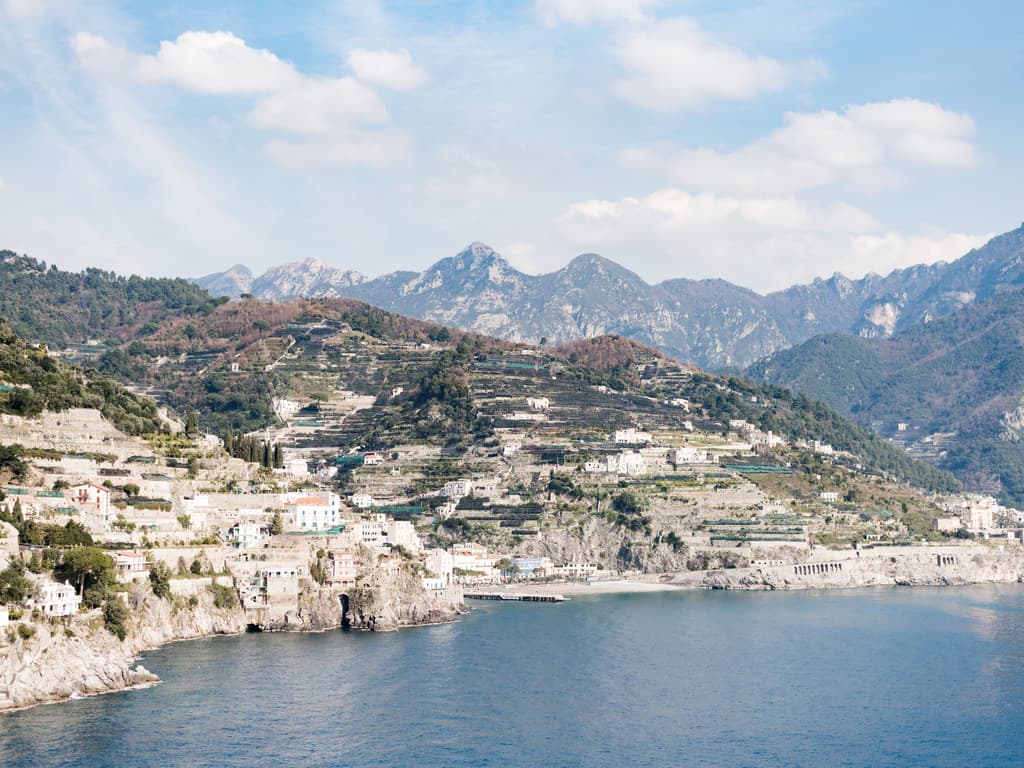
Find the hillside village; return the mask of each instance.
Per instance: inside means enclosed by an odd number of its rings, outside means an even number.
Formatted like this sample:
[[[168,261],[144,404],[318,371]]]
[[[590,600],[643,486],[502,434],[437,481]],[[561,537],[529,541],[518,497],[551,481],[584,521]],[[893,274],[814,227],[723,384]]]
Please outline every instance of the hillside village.
[[[119,579],[144,579],[158,562],[187,580],[208,573],[229,575],[253,626],[274,628],[300,622],[300,596],[325,588],[343,595],[366,571],[418,572],[422,589],[442,606],[460,605],[458,585],[521,579],[618,578],[623,572],[657,574],[746,566],[763,561],[802,563],[816,547],[879,546],[963,536],[1020,541],[1019,517],[988,499],[962,497],[932,498],[858,469],[855,457],[819,440],[794,440],[738,418],[715,423],[699,401],[625,393],[563,374],[544,354],[525,347],[472,360],[467,384],[474,409],[494,426],[486,437],[455,448],[427,439],[367,451],[364,428],[382,422],[415,387],[416,366],[444,353],[444,345],[377,342],[376,358],[401,357],[404,369],[388,371],[385,391],[374,397],[344,389],[345,371],[324,373],[333,345],[367,344],[364,335],[314,321],[309,329],[329,328],[313,354],[291,342],[275,364],[330,395],[321,401],[285,393],[272,401],[279,424],[255,434],[265,446],[275,445],[280,467],[264,467],[228,455],[222,436],[175,432],[146,439],[121,434],[94,411],[78,409],[29,419],[5,414],[0,429],[0,443],[22,445],[33,458],[22,484],[5,485],[7,520],[80,524],[99,545],[112,548]],[[698,374],[651,355],[633,362],[634,372],[665,392]]]
[[[7,454],[0,473],[0,641],[10,653],[24,653],[37,633],[55,643],[54,625],[91,635],[104,625],[129,648],[201,633],[250,630],[385,629],[454,619],[465,607],[464,590],[552,582],[593,584],[625,580],[708,587],[781,588],[854,585],[866,577],[844,559],[897,563],[928,581],[969,579],[969,561],[1004,548],[1021,549],[1021,515],[985,498],[917,489],[894,473],[917,472],[840,423],[819,423],[806,406],[703,373],[622,339],[598,340],[558,352],[436,334],[428,341],[312,315],[273,328],[249,346],[218,354],[200,351],[162,360],[160,384],[170,393],[182,376],[193,382],[267,377],[273,383],[271,424],[251,432],[205,432],[204,422],[225,423],[214,414],[189,411],[185,419],[154,410],[158,432],[129,435],[89,407],[0,417],[0,442]],[[21,356],[46,368],[79,353],[26,347]],[[5,395],[33,388],[10,372],[0,372]],[[870,458],[826,441],[828,435],[876,451]],[[927,469],[920,477],[942,489],[947,480]],[[75,564],[85,550],[99,554],[89,565]],[[24,702],[10,690],[0,704]],[[139,388],[160,395],[154,380]],[[159,635],[153,622],[173,628]]]

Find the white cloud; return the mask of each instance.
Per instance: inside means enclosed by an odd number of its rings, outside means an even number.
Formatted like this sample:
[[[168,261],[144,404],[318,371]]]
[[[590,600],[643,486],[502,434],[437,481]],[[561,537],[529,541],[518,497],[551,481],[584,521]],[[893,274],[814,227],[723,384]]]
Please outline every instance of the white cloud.
[[[411,142],[402,132],[388,129],[379,131],[364,131],[354,130],[337,132],[308,142],[269,141],[266,146],[268,154],[283,167],[296,171],[306,171],[327,168],[354,166],[377,168],[392,168],[406,163],[411,153]]]
[[[197,92],[212,94],[254,94],[278,91],[296,86],[303,78],[290,63],[284,61],[268,50],[249,47],[242,39],[229,32],[186,31],[174,41],[162,41],[156,55],[132,55],[118,48],[101,37],[87,33],[76,34],[72,39],[72,46],[84,67],[115,75],[120,67],[128,67],[128,71],[122,73],[140,82],[169,83]]]
[[[627,167],[666,175],[674,181],[696,187],[742,194],[788,194],[841,181],[878,185],[896,184],[902,166],[967,167],[975,163],[975,153],[969,139],[975,125],[970,117],[927,102],[903,99],[845,107],[841,112],[786,113],[785,125],[766,137],[730,153],[710,149],[678,150],[666,145],[632,149],[622,153],[621,160]]]
[[[581,25],[596,22],[612,23],[621,21],[636,22],[647,20],[649,12],[662,5],[661,0],[536,0],[536,11],[545,25],[554,26],[562,22]]]
[[[411,142],[397,130],[385,127],[376,132],[359,127],[369,125],[386,126],[390,120],[388,111],[369,81],[396,89],[412,87],[426,77],[413,63],[407,51],[353,51],[349,61],[360,78],[346,77],[332,78],[307,76],[269,50],[254,48],[230,32],[187,31],[173,41],[163,41],[155,55],[137,55],[121,49],[98,35],[77,33],[70,42],[83,67],[104,76],[139,83],[167,83],[198,93],[218,95],[247,95],[259,98],[247,115],[247,123],[262,130],[312,137],[307,143],[273,139],[265,144],[268,155],[281,165],[294,170],[355,165],[386,167],[405,161],[410,153]]]
[[[427,75],[421,68],[414,64],[410,53],[405,49],[397,51],[355,49],[348,54],[348,62],[356,77],[360,80],[396,90],[408,90],[418,87],[427,81]]]
[[[252,124],[265,129],[281,130],[298,134],[327,134],[341,126],[345,126],[359,122],[381,123],[388,121],[388,112],[374,91],[351,77],[332,79],[307,79],[294,87],[274,93],[261,100],[250,113],[248,119]]]
[[[910,236],[894,232],[879,232],[881,226],[869,212],[844,203],[815,207],[790,197],[739,197],[708,193],[694,194],[676,189],[664,189],[641,198],[628,197],[617,200],[590,200],[573,204],[558,221],[562,240],[576,250],[594,250],[624,263],[650,279],[721,277],[761,291],[780,289],[837,269],[855,278],[870,271],[885,272],[912,264],[953,259],[985,241],[989,236],[949,233]]]
[[[787,65],[767,56],[752,55],[725,43],[705,31],[692,19],[680,17],[629,28],[618,40],[616,54],[625,71],[625,76],[617,81],[616,90],[621,98],[644,108],[666,111],[692,106],[710,100],[739,100],[751,98],[763,92],[776,91],[795,80],[820,77],[824,72],[823,65],[813,62],[796,65]]]

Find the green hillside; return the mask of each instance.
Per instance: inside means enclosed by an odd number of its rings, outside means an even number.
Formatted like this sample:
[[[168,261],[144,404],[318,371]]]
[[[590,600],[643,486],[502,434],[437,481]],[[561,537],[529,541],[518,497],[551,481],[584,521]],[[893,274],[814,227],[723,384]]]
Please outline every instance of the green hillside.
[[[915,453],[956,474],[971,489],[995,493],[1014,506],[1024,506],[1024,442],[1013,412],[1020,406],[1024,388],[1024,292],[1006,290],[940,320],[918,326],[887,339],[867,339],[833,336],[819,337],[751,366],[750,377],[786,386],[814,396]]]
[[[155,328],[156,324],[174,315],[208,313],[225,300],[211,298],[203,289],[183,279],[163,279],[120,276],[108,271],[91,268],[79,273],[66,272],[26,256],[20,256],[10,251],[0,251],[0,318],[6,319],[13,331],[23,338],[57,347],[84,342],[89,339],[127,339]]]
[[[47,354],[45,350],[31,345],[12,332],[9,326],[0,321],[0,413],[34,417],[44,410],[61,411],[71,408],[96,408],[110,421],[124,432],[137,435],[162,431],[154,401],[133,394],[108,377],[94,371],[86,372],[55,359]]]

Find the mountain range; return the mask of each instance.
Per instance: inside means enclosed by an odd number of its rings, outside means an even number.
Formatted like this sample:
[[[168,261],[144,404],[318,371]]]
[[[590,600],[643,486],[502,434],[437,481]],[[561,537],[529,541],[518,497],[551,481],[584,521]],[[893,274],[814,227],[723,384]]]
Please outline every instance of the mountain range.
[[[675,279],[651,285],[635,273],[596,254],[582,254],[555,272],[534,276],[519,271],[487,245],[475,242],[453,257],[443,258],[422,272],[400,271],[370,279],[359,271],[338,269],[313,258],[278,266],[257,277],[242,265],[194,280],[213,295],[235,297],[245,294],[272,300],[337,296],[356,298],[397,313],[521,342],[562,342],[604,334],[624,335],[707,369],[740,368],[820,334],[843,333],[865,338],[880,338],[946,316],[981,299],[1024,284],[1024,225],[955,260],[897,270],[885,275],[869,274],[855,281],[840,274],[764,295],[719,279]]]

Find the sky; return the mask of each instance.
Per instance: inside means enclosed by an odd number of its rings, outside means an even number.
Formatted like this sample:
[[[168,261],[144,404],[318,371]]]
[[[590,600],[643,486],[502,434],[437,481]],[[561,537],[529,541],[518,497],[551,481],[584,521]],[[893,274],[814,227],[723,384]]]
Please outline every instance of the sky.
[[[373,276],[400,269],[420,270],[476,241],[486,242],[526,273],[553,272],[579,253],[598,252],[649,280],[723,278],[763,293],[840,272],[852,277],[956,257],[1024,221],[1024,153],[1019,138],[1024,119],[1024,3],[931,1],[531,0],[524,2],[282,2],[0,0],[0,246],[76,271],[89,266],[142,275],[201,276],[242,262],[258,274],[269,267],[310,257]]]

